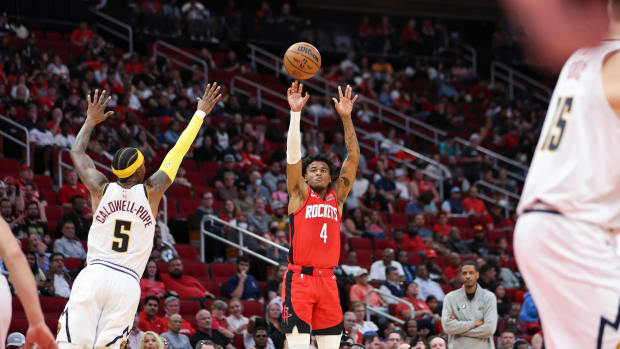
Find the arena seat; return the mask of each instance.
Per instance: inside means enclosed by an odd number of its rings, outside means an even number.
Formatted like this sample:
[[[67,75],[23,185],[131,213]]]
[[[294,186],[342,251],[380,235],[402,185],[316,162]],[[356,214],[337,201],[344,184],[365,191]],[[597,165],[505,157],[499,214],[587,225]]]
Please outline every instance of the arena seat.
[[[240,349],[244,349],[245,347],[243,335],[239,334],[236,334],[233,339],[233,344],[235,348]]]
[[[74,270],[79,268],[82,262],[82,259],[76,258],[65,258],[64,263],[66,268],[70,270]]]
[[[19,332],[20,333],[25,334],[28,328],[28,322],[25,316],[23,317],[17,316],[13,316],[9,328],[9,333],[15,332]]]
[[[180,258],[185,261],[190,262],[198,262],[198,256],[195,247],[191,245],[179,244],[175,244],[174,247],[178,253]]]
[[[25,316],[25,312],[23,307],[18,297],[12,297],[12,313],[14,317],[17,316],[17,317],[21,316]]]
[[[195,316],[195,315],[198,311],[202,309],[202,306],[200,302],[196,300],[181,300],[180,303],[180,313],[183,317],[188,316]]]
[[[184,266],[184,274],[192,276],[196,278],[201,278],[210,279],[208,271],[208,267],[207,264],[201,263],[184,263],[183,268]]]
[[[422,258],[420,254],[418,253],[410,252],[408,253],[409,259],[409,261],[410,265],[415,266],[422,264]]]
[[[33,181],[35,182],[39,189],[44,190],[53,190],[52,184],[50,176],[40,175],[35,175]]]
[[[199,280],[206,290],[210,292],[216,297],[220,297],[220,288],[217,282],[213,281]]]
[[[369,269],[373,261],[372,256],[373,253],[372,250],[356,250],[357,258],[357,265],[358,265],[363,268]]]
[[[246,300],[242,301],[244,312],[243,310],[243,315],[249,318],[255,315],[260,317],[264,317],[263,305],[260,302],[251,300]]]
[[[222,283],[226,281],[230,276],[234,275],[237,271],[236,265],[229,263],[211,263],[211,269],[212,279],[218,283]]]
[[[349,244],[351,248],[357,251],[360,250],[371,250],[373,249],[371,240],[368,238],[349,238]]]
[[[50,315],[58,315],[58,317],[62,313],[67,302],[67,299],[62,297],[41,297],[40,299],[43,312]]]
[[[390,240],[386,239],[374,239],[373,244],[374,242],[374,247],[375,249],[384,250],[384,249],[392,247],[392,244]]]

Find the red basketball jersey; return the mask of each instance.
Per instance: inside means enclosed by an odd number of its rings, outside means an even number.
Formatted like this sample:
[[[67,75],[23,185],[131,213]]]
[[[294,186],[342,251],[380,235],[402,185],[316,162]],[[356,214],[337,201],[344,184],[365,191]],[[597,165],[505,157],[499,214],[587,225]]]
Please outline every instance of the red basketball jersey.
[[[324,200],[309,187],[304,203],[300,209],[290,215],[290,247],[288,259],[290,264],[319,268],[331,268],[338,265],[340,254],[340,214],[338,210],[338,200],[334,190],[329,189]]]

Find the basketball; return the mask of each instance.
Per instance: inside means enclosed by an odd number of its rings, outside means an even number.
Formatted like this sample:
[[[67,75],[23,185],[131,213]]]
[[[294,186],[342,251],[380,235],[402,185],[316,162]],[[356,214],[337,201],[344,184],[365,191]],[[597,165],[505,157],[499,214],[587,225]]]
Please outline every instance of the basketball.
[[[290,76],[295,79],[304,80],[312,78],[319,70],[321,66],[321,56],[318,50],[311,44],[304,42],[298,42],[288,48],[284,56],[284,67]]]

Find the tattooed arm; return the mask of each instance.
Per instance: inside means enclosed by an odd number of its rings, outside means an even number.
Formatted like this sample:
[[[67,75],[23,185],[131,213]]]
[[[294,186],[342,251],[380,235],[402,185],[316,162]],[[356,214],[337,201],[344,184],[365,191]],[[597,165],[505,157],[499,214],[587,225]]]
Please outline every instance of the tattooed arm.
[[[338,180],[335,187],[338,198],[339,212],[342,213],[344,203],[351,189],[356,176],[356,173],[360,157],[360,150],[354,127],[351,118],[352,109],[354,104],[358,97],[357,95],[352,98],[352,88],[347,85],[344,96],[339,85],[338,89],[340,101],[332,98],[336,110],[340,116],[343,123],[346,148],[347,148],[347,156],[343,163]]]
[[[90,192],[93,213],[99,204],[103,189],[108,180],[105,175],[97,170],[92,160],[85,152],[89,142],[90,136],[96,125],[104,121],[115,112],[111,111],[105,113],[105,109],[112,98],[105,99],[106,91],[104,90],[99,96],[99,91],[95,90],[92,100],[90,94],[87,96],[88,106],[86,120],[79,132],[71,149],[70,154],[75,170],[81,180]]]

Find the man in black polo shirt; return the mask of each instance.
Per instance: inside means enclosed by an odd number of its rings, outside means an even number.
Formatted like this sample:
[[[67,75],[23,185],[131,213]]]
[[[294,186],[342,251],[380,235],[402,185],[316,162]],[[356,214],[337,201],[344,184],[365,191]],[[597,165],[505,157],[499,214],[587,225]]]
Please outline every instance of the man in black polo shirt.
[[[226,349],[235,349],[231,344],[229,339],[217,330],[212,328],[212,317],[210,312],[204,309],[197,312],[196,316],[197,324],[197,332],[191,336],[190,341],[192,347],[195,347],[198,342],[202,340],[208,340],[212,341],[216,344],[221,346]]]

